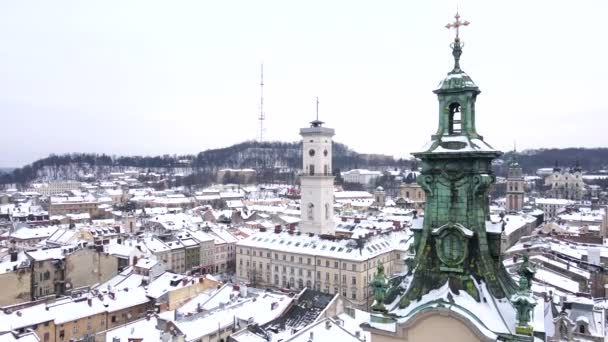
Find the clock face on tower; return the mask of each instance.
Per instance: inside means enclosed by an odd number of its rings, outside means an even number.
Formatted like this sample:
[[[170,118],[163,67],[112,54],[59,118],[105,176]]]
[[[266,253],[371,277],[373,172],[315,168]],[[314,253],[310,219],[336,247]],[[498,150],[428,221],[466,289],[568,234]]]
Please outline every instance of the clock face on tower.
[[[314,149],[310,149],[309,152],[309,156],[311,156],[311,157],[315,155],[315,150]]]
[[[326,150],[325,149],[323,153],[325,157],[326,156],[328,155],[328,151]]]

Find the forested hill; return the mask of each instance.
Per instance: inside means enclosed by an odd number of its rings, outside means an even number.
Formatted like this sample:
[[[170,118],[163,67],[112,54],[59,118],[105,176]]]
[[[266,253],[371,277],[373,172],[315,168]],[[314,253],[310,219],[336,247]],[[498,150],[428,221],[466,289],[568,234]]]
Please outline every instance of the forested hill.
[[[571,168],[579,164],[582,168],[584,172],[593,172],[608,168],[608,148],[570,148],[558,149],[555,148],[551,149],[546,149],[526,150],[516,153],[516,159],[526,173],[531,174],[540,168],[553,167],[556,163],[563,168]],[[508,152],[501,158],[506,161],[510,160],[512,152]]]
[[[186,174],[193,173],[212,173],[221,168],[244,168],[293,170],[301,168],[301,142],[288,143],[284,142],[260,142],[248,141],[224,148],[207,150],[194,155],[132,156],[112,156],[104,154],[80,153],[75,153],[60,155],[52,155],[36,161],[29,165],[15,169],[10,172],[0,173],[0,184],[16,183],[23,184],[37,180],[70,179],[80,179],[90,175],[97,177],[113,172],[117,172],[135,168],[142,170],[149,170],[155,172],[170,172]],[[374,154],[363,154],[355,152],[343,144],[334,142],[333,147],[333,163],[334,169],[402,167],[409,166],[408,160],[398,160],[390,156]]]
[[[29,165],[6,172],[0,171],[0,184],[25,184],[31,181],[61,179],[83,179],[89,176],[102,177],[112,172],[117,172],[133,169],[155,172],[166,172],[186,174],[198,173],[211,174],[222,168],[254,168],[258,170],[280,170],[285,172],[301,169],[301,142],[269,142],[261,143],[249,141],[223,148],[206,150],[195,155],[131,156],[112,156],[104,154],[78,153],[59,155],[52,155],[36,161]],[[608,168],[608,148],[566,148],[564,149],[549,149],[527,150],[516,153],[516,158],[526,173],[532,174],[539,168],[555,166],[556,161],[563,168],[574,167],[578,162],[584,171],[592,172]],[[360,154],[343,144],[334,142],[333,147],[333,161],[334,171],[358,168],[378,169],[411,167],[411,161],[378,154]],[[506,162],[501,166],[497,165],[496,170],[499,175],[506,174]],[[513,152],[508,152],[500,159],[509,161]]]

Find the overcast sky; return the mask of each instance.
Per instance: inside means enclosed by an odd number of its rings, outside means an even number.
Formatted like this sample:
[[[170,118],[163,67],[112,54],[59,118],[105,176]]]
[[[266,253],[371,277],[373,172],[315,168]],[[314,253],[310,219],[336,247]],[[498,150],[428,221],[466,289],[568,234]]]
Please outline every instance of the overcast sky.
[[[461,66],[482,90],[477,102],[477,127],[486,140],[497,149],[508,150],[516,140],[519,149],[543,147],[607,147],[608,31],[606,24],[608,1],[327,1],[200,1],[3,1],[0,6],[0,147],[0,166],[20,166],[52,153],[79,152],[102,152],[110,154],[144,155],[192,153],[254,139],[258,133],[260,63],[264,62],[266,129],[267,140],[298,141],[298,128],[306,126],[315,114],[315,96],[320,98],[320,118],[336,130],[335,140],[344,143],[358,151],[408,157],[428,140],[437,126],[437,103],[432,91],[453,65],[449,46],[454,34],[444,27],[453,17],[458,2],[462,17],[472,23],[460,33],[465,45]]]

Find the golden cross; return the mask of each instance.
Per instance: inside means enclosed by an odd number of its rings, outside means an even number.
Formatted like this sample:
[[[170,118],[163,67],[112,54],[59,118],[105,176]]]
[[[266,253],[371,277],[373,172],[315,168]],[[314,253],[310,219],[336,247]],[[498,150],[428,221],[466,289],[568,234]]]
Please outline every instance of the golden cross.
[[[460,17],[458,13],[458,11],[455,16],[454,15],[455,21],[452,23],[448,23],[445,27],[449,29],[454,28],[455,28],[456,32],[456,37],[458,40],[459,36],[459,28],[462,26],[468,26],[470,23],[467,21],[460,21]]]

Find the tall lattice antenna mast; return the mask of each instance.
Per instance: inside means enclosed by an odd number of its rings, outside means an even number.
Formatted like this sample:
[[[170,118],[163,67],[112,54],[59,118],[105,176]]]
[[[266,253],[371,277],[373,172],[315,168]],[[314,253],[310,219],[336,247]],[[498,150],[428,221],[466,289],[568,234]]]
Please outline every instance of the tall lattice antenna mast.
[[[259,128],[260,132],[259,137],[259,142],[263,142],[264,125],[265,115],[263,106],[264,102],[263,89],[264,85],[263,78],[263,64],[261,64],[261,73],[260,92],[261,96],[260,97],[260,111],[258,119],[259,121]]]

